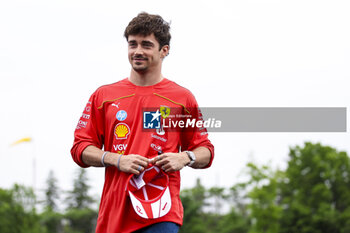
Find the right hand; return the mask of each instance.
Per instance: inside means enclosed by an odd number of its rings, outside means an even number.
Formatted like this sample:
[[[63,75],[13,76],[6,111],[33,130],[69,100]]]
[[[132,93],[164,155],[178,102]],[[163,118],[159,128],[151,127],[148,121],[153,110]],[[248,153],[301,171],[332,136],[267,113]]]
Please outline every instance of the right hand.
[[[140,155],[136,154],[131,154],[127,155],[122,155],[119,162],[119,167],[120,171],[137,175],[141,174],[142,171],[148,167],[149,162],[148,158],[146,158]]]

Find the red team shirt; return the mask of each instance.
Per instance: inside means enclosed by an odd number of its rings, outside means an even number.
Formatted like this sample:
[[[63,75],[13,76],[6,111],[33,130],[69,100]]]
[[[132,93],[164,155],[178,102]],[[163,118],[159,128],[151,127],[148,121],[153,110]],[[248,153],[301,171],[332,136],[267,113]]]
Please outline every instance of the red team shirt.
[[[212,154],[210,162],[207,167],[211,165],[214,154],[214,149],[204,128],[197,128],[184,132],[180,130],[173,131],[165,129],[159,132],[144,129],[144,115],[145,107],[156,109],[163,107],[171,109],[180,109],[178,113],[200,116],[196,100],[190,91],[165,78],[156,85],[143,87],[134,85],[126,78],[116,83],[100,87],[91,96],[77,125],[74,142],[71,152],[74,161],[81,167],[88,167],[82,160],[81,154],[87,146],[92,145],[104,150],[119,154],[137,154],[150,158],[157,156],[159,148],[164,152],[177,152],[187,150],[192,150],[200,146],[208,148]],[[180,172],[169,172],[169,185],[172,202],[171,210],[163,217],[155,219],[143,219],[135,213],[126,189],[127,181],[131,174],[120,172],[114,165],[105,168],[105,181],[100,206],[96,229],[96,233],[118,233],[131,232],[158,222],[169,221],[182,225],[183,209],[180,198]]]

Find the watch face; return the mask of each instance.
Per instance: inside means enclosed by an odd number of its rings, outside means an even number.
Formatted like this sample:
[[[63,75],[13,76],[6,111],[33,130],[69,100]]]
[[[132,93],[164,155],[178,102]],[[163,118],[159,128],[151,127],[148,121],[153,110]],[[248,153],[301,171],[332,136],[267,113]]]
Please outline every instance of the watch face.
[[[192,167],[192,166],[195,162],[196,158],[193,152],[191,151],[185,151],[188,156],[190,159],[190,161],[187,165],[187,166]]]
[[[195,157],[194,153],[191,151],[186,151],[188,155],[191,160],[191,161],[195,161],[196,158]]]

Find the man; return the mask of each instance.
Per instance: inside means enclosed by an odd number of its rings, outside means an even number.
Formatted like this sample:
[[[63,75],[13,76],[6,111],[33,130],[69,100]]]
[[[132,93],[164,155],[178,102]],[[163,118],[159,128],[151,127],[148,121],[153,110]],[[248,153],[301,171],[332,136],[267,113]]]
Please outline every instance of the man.
[[[128,24],[124,34],[128,43],[128,57],[132,68],[130,76],[116,83],[100,87],[91,96],[80,119],[75,132],[75,138],[71,153],[74,161],[82,167],[105,167],[105,180],[96,228],[96,233],[149,232],[177,232],[182,224],[183,214],[183,208],[179,197],[180,187],[180,170],[186,166],[194,168],[205,168],[211,165],[214,154],[214,148],[209,140],[205,128],[193,127],[184,128],[174,127],[170,129],[160,126],[160,119],[171,121],[175,115],[170,113],[186,114],[200,120],[201,116],[195,99],[190,91],[163,77],[161,73],[162,63],[169,52],[170,46],[170,25],[159,16],[141,13]],[[130,194],[126,190],[132,175],[136,178],[143,176],[150,166],[162,169],[167,176],[171,200],[171,207],[164,216],[147,218],[140,217],[141,210],[134,209]]]

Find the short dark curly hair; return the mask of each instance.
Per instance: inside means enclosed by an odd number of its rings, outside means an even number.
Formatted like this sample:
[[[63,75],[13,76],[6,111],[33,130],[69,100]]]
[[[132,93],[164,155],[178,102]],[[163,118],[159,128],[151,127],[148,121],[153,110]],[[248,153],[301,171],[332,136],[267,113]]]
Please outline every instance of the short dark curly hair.
[[[152,32],[160,45],[159,51],[164,45],[166,45],[170,46],[170,41],[171,37],[170,32],[170,24],[164,20],[161,16],[149,14],[145,12],[140,12],[136,17],[132,19],[126,28],[124,34],[125,38],[128,40],[129,35],[137,35],[148,36],[152,34]]]

